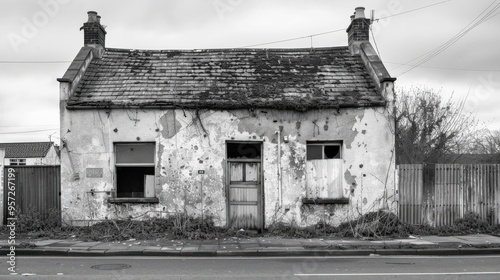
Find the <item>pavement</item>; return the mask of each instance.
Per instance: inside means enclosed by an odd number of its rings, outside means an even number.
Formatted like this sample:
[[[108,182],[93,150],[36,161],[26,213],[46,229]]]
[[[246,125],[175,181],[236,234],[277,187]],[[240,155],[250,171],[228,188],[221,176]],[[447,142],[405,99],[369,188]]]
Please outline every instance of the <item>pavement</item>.
[[[500,237],[486,234],[476,234],[474,235],[452,236],[421,236],[402,239],[378,239],[374,240],[360,239],[331,239],[327,238],[303,239],[296,239],[273,237],[245,238],[231,238],[208,240],[139,240],[131,239],[126,241],[104,242],[86,242],[72,239],[62,240],[16,240],[15,256],[38,256],[42,255],[59,256],[184,256],[211,256],[215,257],[220,256],[356,256],[379,255],[462,255],[485,254],[500,254]],[[6,255],[11,254],[11,244],[6,240],[0,240],[0,255]]]

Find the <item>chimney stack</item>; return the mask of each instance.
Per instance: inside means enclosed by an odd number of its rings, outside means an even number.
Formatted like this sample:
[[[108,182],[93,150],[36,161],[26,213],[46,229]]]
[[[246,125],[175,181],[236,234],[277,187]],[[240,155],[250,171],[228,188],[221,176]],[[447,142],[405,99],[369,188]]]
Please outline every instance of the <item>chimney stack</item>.
[[[362,7],[356,7],[354,15],[350,16],[351,22],[349,26],[346,31],[348,34],[348,45],[352,55],[358,55],[361,43],[369,41],[369,30],[371,22],[370,19],[365,18],[364,9],[366,8]]]
[[[95,48],[99,48],[105,49],[105,40],[106,32],[104,28],[100,23],[100,16],[94,11],[88,11],[88,21],[79,29],[84,31],[84,46],[91,46]]]

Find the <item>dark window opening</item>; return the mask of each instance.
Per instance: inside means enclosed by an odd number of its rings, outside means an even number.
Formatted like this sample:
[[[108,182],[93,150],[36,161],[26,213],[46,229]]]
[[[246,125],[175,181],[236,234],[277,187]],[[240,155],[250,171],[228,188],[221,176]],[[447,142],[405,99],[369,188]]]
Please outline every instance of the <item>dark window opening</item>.
[[[154,167],[117,167],[117,197],[145,197],[145,186],[147,179],[146,175],[154,176]]]
[[[323,158],[322,153],[322,146],[318,145],[308,145],[307,148],[307,160],[321,159]]]
[[[120,143],[115,145],[116,179],[116,198],[155,198],[155,176],[154,156],[155,152],[155,143]]]
[[[261,144],[259,143],[227,143],[227,158],[232,159],[256,159],[261,158]]]
[[[324,148],[324,154],[325,158],[330,159],[339,159],[340,157],[340,146],[338,145],[325,145]]]

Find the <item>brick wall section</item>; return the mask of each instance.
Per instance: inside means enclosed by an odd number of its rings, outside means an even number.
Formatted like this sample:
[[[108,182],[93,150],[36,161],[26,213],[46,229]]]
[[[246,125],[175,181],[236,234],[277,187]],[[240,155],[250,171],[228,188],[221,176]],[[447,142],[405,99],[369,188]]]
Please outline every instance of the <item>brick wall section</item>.
[[[350,26],[348,30],[348,44],[350,45],[354,42],[365,41],[369,41],[369,34],[370,20],[365,18],[360,18],[356,19],[353,19]]]
[[[101,47],[105,47],[105,39],[106,31],[105,31],[103,26],[100,24],[96,22],[86,22],[81,29],[85,30],[84,31],[84,43],[85,45],[90,44],[97,44],[103,46]]]

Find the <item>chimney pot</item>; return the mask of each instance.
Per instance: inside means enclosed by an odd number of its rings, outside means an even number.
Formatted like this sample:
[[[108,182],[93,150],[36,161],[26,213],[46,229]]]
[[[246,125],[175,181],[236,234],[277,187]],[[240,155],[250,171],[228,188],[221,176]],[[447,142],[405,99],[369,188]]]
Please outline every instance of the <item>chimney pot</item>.
[[[101,16],[99,15],[97,15],[97,23],[101,24],[100,23]]]
[[[355,10],[355,19],[361,18],[365,18],[365,16],[364,12],[365,8],[363,7],[357,7]]]
[[[88,11],[88,22],[98,22],[97,16],[97,12],[93,11]]]

